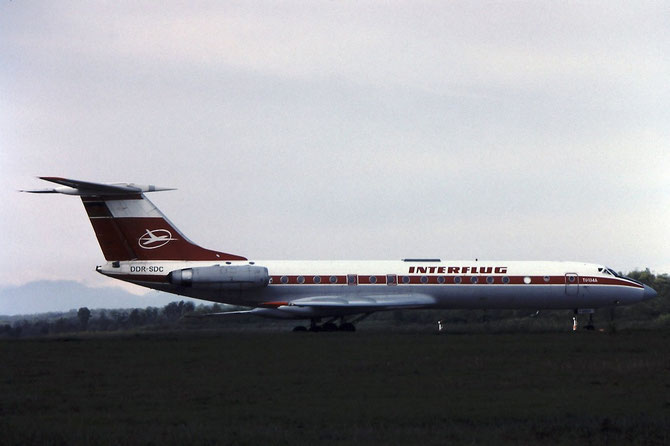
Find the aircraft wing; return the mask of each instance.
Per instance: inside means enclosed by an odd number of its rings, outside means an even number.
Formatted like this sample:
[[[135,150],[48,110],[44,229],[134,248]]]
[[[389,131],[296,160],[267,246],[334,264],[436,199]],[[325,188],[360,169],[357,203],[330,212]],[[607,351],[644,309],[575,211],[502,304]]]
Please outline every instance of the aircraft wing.
[[[396,309],[407,309],[428,308],[435,303],[435,299],[428,295],[406,294],[399,295],[386,295],[364,296],[359,295],[341,296],[316,296],[296,299],[286,302],[271,302],[262,304],[258,307],[246,310],[212,313],[204,314],[197,317],[215,317],[237,315],[252,315],[280,319],[299,319],[317,317],[334,317]]]
[[[296,299],[288,302],[288,306],[294,306],[308,308],[330,309],[334,310],[343,309],[355,309],[361,311],[375,311],[406,308],[416,308],[427,307],[435,303],[435,299],[428,295],[406,294],[398,295],[386,295],[364,296],[356,295],[346,296],[336,296],[311,297]]]

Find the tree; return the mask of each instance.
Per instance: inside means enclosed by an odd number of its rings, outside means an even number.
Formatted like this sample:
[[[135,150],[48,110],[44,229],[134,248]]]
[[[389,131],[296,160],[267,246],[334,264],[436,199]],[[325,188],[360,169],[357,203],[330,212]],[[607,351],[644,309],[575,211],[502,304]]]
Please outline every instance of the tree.
[[[158,322],[159,318],[159,309],[155,307],[147,307],[144,311],[144,323],[147,324],[154,324]]]
[[[143,315],[139,309],[133,309],[130,313],[128,319],[128,321],[131,327],[136,327],[142,325],[144,321]]]
[[[100,330],[107,331],[109,328],[111,322],[109,318],[107,316],[105,310],[101,311],[97,321],[97,324]]]
[[[183,305],[183,301],[178,303],[176,302],[172,302],[167,305],[163,308],[163,312],[168,320],[168,321],[173,322],[177,320],[181,316],[181,312]]]
[[[87,329],[89,320],[91,316],[91,314],[90,310],[86,307],[82,307],[78,309],[77,316],[80,323],[80,327],[82,331],[86,331]]]

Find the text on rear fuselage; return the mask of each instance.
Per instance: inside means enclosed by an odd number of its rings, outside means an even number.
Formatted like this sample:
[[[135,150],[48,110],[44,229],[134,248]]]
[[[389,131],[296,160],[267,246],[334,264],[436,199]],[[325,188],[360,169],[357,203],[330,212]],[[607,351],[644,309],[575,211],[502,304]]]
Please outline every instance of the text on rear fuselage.
[[[139,265],[137,266],[130,266],[130,272],[133,273],[163,273],[164,271],[164,267],[162,266],[148,265],[150,266],[144,265]]]

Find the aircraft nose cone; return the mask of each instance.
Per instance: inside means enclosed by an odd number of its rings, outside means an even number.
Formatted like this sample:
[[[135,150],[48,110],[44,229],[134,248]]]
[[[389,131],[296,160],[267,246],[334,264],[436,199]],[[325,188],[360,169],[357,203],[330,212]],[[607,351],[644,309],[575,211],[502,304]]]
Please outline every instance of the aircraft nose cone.
[[[643,298],[645,299],[649,299],[653,298],[657,296],[657,293],[654,289],[647,285],[644,285],[644,293]]]

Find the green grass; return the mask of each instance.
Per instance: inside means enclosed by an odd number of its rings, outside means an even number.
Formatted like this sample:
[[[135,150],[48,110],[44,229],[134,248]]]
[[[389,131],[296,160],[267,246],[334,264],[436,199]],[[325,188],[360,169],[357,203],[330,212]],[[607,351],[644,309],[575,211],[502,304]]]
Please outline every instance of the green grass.
[[[309,333],[261,332],[177,333],[0,341],[0,444],[338,444],[357,442],[368,444],[528,444],[670,444],[670,332],[640,331],[611,334],[587,332],[570,333],[441,335],[422,333]]]

